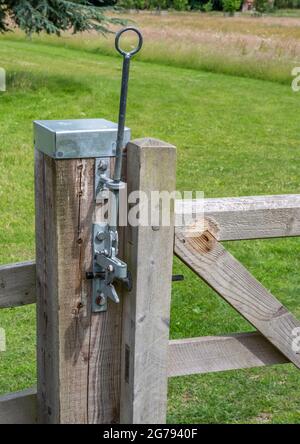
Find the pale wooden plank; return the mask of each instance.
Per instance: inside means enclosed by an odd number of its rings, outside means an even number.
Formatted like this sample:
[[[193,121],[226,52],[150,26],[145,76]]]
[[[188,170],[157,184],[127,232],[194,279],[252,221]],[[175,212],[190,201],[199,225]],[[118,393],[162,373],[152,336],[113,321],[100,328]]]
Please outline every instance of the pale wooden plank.
[[[175,211],[176,215],[177,225],[181,225],[181,220],[184,214],[187,219],[191,217],[192,211],[200,214],[204,214],[206,221],[206,226],[214,235],[219,241],[250,239],[268,238],[294,236],[300,236],[300,195],[271,195],[269,196],[258,196],[223,198],[207,198],[203,200],[196,200],[176,201]]]
[[[36,268],[34,262],[30,261],[31,262],[24,262],[0,266],[0,308],[7,308],[35,303],[36,301],[36,287],[35,278]]]
[[[292,347],[294,337],[293,333],[295,328],[300,327],[300,322],[268,291],[219,243],[209,231],[202,233],[194,233],[194,237],[188,237],[183,231],[176,234],[175,243],[175,254],[185,263],[243,316],[292,362],[300,368],[300,356]]]
[[[32,388],[21,391],[9,394],[8,395],[0,396],[0,424],[35,424],[37,420],[37,412],[36,389]]]
[[[122,344],[121,402],[121,410],[120,417],[121,423],[164,423],[166,419],[167,389],[167,360],[169,333],[169,320],[174,228],[173,230],[173,216],[171,216],[171,225],[167,227],[155,227],[153,230],[151,226],[127,227],[126,259],[133,278],[133,290],[124,296],[124,306]],[[175,171],[176,151],[174,147],[163,142],[151,139],[141,139],[130,143],[128,147],[128,168],[127,172],[128,184],[128,193],[135,190],[141,190],[149,197],[152,190],[160,191],[164,190],[172,192],[175,188]]]
[[[243,333],[227,335],[174,340],[169,341],[169,350],[168,373],[168,377],[217,372],[231,370],[265,366],[270,365],[286,363],[290,361],[282,354],[265,338],[259,332]]]

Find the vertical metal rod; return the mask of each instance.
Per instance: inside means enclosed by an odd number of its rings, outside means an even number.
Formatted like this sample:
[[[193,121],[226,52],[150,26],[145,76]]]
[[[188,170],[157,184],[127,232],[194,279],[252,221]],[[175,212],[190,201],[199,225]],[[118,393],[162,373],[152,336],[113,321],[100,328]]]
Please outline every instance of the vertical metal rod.
[[[115,182],[119,182],[121,178],[122,161],[123,147],[124,133],[126,113],[128,86],[129,75],[130,61],[131,56],[129,54],[125,54],[123,61],[122,80],[121,86],[120,105],[119,112],[118,129],[116,147],[116,160],[113,178]]]
[[[113,177],[113,181],[117,184],[121,182],[123,148],[124,140],[124,134],[126,115],[127,96],[128,92],[129,70],[131,57],[137,53],[141,49],[143,42],[142,36],[139,30],[133,27],[130,27],[123,29],[116,34],[115,45],[116,49],[123,57],[123,62],[122,77],[120,99],[119,115],[116,148],[116,157]],[[136,33],[139,39],[136,48],[129,52],[124,51],[120,46],[119,42],[121,35],[128,31],[132,31]],[[112,230],[116,231],[117,227],[119,200],[119,189],[117,186],[113,191],[114,202],[111,205],[111,221],[110,225]]]
[[[118,230],[117,229],[118,221],[119,198],[119,190],[111,190],[113,191],[113,195],[112,196],[113,200],[110,204],[110,228],[114,231]]]

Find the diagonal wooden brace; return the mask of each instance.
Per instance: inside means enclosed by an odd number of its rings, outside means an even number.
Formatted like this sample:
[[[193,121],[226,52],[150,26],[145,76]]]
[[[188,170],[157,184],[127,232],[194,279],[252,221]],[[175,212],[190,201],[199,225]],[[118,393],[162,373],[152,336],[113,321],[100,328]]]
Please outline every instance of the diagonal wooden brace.
[[[176,232],[175,241],[175,254],[190,268],[258,330],[292,362],[300,369],[300,352],[293,349],[293,341],[295,341],[295,328],[300,327],[300,322],[268,291],[255,279],[251,273],[218,242],[210,230],[195,232],[192,237],[190,232],[183,229]]]

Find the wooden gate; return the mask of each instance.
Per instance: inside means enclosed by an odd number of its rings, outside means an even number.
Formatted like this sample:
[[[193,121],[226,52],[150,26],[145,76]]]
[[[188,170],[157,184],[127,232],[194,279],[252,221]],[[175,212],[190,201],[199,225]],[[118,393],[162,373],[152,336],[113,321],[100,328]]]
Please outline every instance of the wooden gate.
[[[162,423],[166,421],[167,377],[221,371],[291,362],[300,368],[300,354],[293,350],[294,329],[300,326],[299,321],[273,296],[226,250],[220,241],[295,236],[300,236],[300,195],[264,196],[238,198],[204,199],[205,224],[192,238],[185,228],[163,227],[128,227],[122,235],[123,256],[133,274],[133,291],[123,295],[121,305],[109,304],[107,312],[94,314],[90,311],[91,284],[85,280],[85,272],[91,261],[91,226],[99,211],[92,198],[94,159],[50,160],[44,155],[38,154],[36,159],[37,245],[37,265],[33,262],[0,266],[0,308],[13,307],[38,302],[38,388],[0,397],[0,423],[32,423],[36,422],[69,423]],[[169,320],[173,247],[176,255],[256,328],[257,332],[169,341]],[[127,144],[127,176],[128,191],[140,190],[148,194],[153,190],[175,190],[175,148],[169,144],[153,139],[141,139]],[[175,212],[179,215],[190,211],[188,206],[175,206]]]

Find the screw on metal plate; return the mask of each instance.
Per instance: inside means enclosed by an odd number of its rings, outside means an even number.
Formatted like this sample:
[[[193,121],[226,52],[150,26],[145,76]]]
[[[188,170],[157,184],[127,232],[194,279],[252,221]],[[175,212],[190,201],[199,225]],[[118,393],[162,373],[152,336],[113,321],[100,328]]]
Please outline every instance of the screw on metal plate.
[[[107,298],[117,303],[119,302],[119,297],[113,284],[116,280],[122,282],[130,291],[131,283],[131,276],[127,269],[127,264],[118,258],[118,234],[117,230],[119,201],[119,191],[126,185],[121,180],[123,149],[128,86],[130,61],[132,56],[136,54],[141,48],[143,43],[143,39],[140,31],[132,27],[128,27],[120,31],[116,34],[115,43],[116,50],[123,56],[123,63],[121,89],[118,126],[116,146],[116,156],[113,177],[110,178],[109,164],[106,165],[104,159],[97,159],[95,175],[100,178],[95,181],[95,190],[96,200],[105,199],[110,190],[115,196],[111,205],[111,221],[110,225],[105,223],[101,224],[94,224],[93,229],[93,252],[94,256],[93,265],[93,272],[87,273],[87,278],[93,278],[93,297],[92,308],[94,312],[107,311]],[[136,47],[129,52],[124,51],[120,46],[120,38],[126,31],[132,31],[138,35],[138,43]]]
[[[93,224],[93,272],[87,274],[87,278],[93,278],[93,302],[92,307],[94,312],[107,311],[107,298],[111,299],[115,303],[119,303],[119,297],[113,284],[114,280],[124,281],[125,285],[127,285],[128,274],[127,269],[127,264],[117,257],[118,239],[106,223],[101,224]]]
[[[106,159],[97,158],[95,162],[95,199],[98,203],[109,198],[109,190],[107,187],[103,178],[109,179],[110,171],[110,162],[108,158]]]

